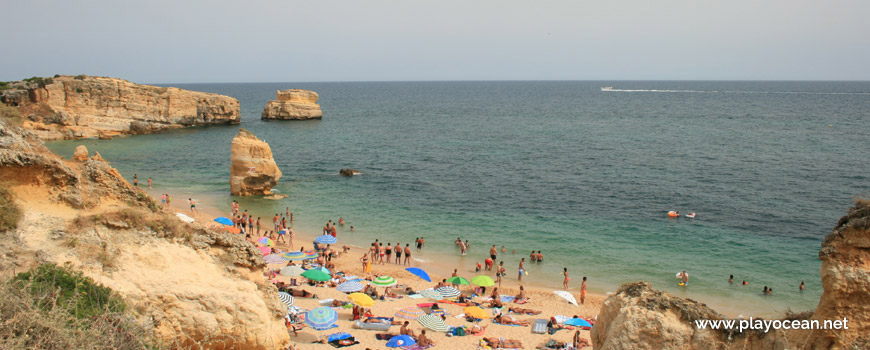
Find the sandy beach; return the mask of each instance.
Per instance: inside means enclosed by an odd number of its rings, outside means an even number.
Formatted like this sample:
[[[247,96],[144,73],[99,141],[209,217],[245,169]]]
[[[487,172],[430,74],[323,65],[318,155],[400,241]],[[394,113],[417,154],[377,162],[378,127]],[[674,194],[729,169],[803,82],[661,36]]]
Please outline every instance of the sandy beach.
[[[570,317],[577,315],[584,319],[592,319],[596,317],[606,296],[601,294],[589,293],[584,304],[574,306],[553,293],[554,289],[523,282],[529,301],[523,304],[504,303],[504,314],[533,323],[537,319],[546,319],[558,315]],[[542,345],[551,339],[561,342],[571,343],[575,330],[580,330],[582,338],[589,339],[589,331],[574,327],[557,331],[554,335],[532,333],[532,326],[508,326],[494,323],[491,318],[479,322],[486,329],[483,335],[452,336],[427,330],[427,334],[437,348],[452,349],[462,349],[477,348],[482,337],[492,337],[519,340],[525,349],[532,349]],[[450,277],[453,269],[458,269],[458,275],[467,279],[484,273],[495,279],[495,270],[475,272],[473,266],[450,266],[435,259],[431,262],[410,261],[410,266],[387,263],[372,263],[372,274],[394,277],[398,284],[407,286],[416,291],[434,287],[438,281]],[[295,335],[291,334],[291,340],[295,349],[329,349],[332,345],[315,342],[333,333],[346,332],[354,336],[360,344],[350,347],[357,349],[386,349],[386,341],[376,339],[375,334],[383,332],[353,328],[351,308],[334,308],[338,314],[337,327],[328,330],[318,331],[306,326]],[[396,312],[403,308],[434,301],[426,298],[413,298],[400,293],[401,298],[388,298],[376,301],[371,310],[374,315],[380,317],[393,317],[397,320],[408,320],[413,331],[418,335],[423,328],[416,320],[396,317]],[[349,251],[332,260],[335,265],[333,272],[342,272],[348,276],[368,277],[359,259],[369,250],[351,246]],[[330,299],[348,301],[346,294],[329,287],[314,287],[306,285],[300,288],[315,294],[317,298],[295,298],[294,305],[307,311],[322,306],[319,301]],[[172,198],[171,210],[189,215],[204,223],[211,222],[216,216],[228,216],[211,203],[197,203],[198,212],[191,213],[186,198]],[[507,272],[498,294],[512,296],[518,294],[520,284],[517,280],[515,266],[506,266]],[[438,303],[447,313],[446,322],[448,326],[470,326],[474,325],[457,316],[463,313],[462,306],[445,303]],[[296,250],[303,245],[307,251],[319,232],[297,232],[294,241]],[[433,282],[427,282],[405,270],[406,267],[418,267],[428,272]],[[540,311],[539,315],[521,315],[508,312],[510,306]],[[578,277],[574,276],[570,291],[579,302],[580,296]],[[268,280],[267,272],[281,268],[287,264],[269,264],[262,277]],[[290,250],[288,243],[277,242],[275,248],[285,251]],[[289,283],[291,278],[279,274],[274,280]],[[459,286],[465,295],[473,290],[474,286]],[[400,326],[394,324],[388,333],[398,334]],[[160,198],[156,190],[150,190],[151,195],[159,202]],[[486,305],[480,296],[472,300]],[[341,233],[336,249],[341,250]],[[483,307],[492,316],[493,308]],[[379,287],[380,294],[385,289]]]

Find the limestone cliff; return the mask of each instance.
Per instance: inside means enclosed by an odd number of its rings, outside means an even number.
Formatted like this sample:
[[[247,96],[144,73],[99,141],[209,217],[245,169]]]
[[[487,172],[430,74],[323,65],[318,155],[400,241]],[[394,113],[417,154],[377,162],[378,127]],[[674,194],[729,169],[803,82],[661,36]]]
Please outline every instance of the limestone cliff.
[[[44,140],[102,137],[124,134],[146,134],[174,128],[223,124],[236,124],[240,122],[239,102],[235,98],[208,93],[191,91],[174,88],[135,84],[125,80],[103,77],[79,76],[59,76],[43,79],[38,82],[21,82],[12,84],[10,89],[2,92],[2,102],[19,107],[22,115],[28,117],[21,125],[31,130]]]
[[[320,106],[316,103],[319,97],[317,93],[312,91],[297,89],[291,89],[289,90],[277,91],[276,96],[277,100],[272,100],[268,102],[263,111],[262,116],[262,120],[295,120],[318,119],[322,119],[322,112]]]
[[[244,129],[240,129],[239,133],[232,139],[231,152],[230,186],[232,195],[248,196],[253,195],[270,195],[273,188],[282,175],[274,160],[270,146],[266,142],[259,139],[252,133]]]
[[[49,152],[33,133],[0,120],[0,175],[25,213],[16,230],[0,233],[0,271],[12,273],[46,262],[70,266],[121,294],[143,326],[152,329],[168,348],[233,349],[284,349],[290,341],[282,317],[286,310],[277,298],[275,289],[262,278],[263,261],[261,252],[241,237],[224,231],[216,231],[197,223],[185,224],[170,213],[162,211],[146,193],[130,184],[113,168],[97,155],[85,160],[65,160]],[[204,217],[197,217],[197,221],[211,221]]]

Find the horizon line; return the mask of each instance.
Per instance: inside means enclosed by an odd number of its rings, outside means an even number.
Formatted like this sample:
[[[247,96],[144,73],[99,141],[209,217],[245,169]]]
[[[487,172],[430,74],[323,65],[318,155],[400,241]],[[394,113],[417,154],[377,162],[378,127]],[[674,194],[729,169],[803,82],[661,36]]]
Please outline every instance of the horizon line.
[[[413,82],[417,83],[440,82],[870,82],[870,79],[839,80],[817,79],[502,79],[471,79],[467,80],[334,80],[312,81],[233,81],[211,82],[144,82],[139,84],[163,85],[176,84],[267,84],[290,83],[304,84],[313,83],[401,83]]]

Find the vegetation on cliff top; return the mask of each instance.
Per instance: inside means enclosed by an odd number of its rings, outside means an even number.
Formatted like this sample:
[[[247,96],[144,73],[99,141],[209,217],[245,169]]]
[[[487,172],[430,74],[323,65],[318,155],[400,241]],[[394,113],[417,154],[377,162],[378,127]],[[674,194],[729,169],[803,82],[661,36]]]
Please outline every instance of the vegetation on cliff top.
[[[23,214],[21,209],[15,201],[13,194],[8,190],[8,185],[4,183],[0,183],[0,232],[8,231],[16,229]]]
[[[61,267],[51,264],[44,264],[16,276],[9,281],[0,285],[0,318],[3,322],[0,332],[0,348],[20,349],[156,349],[149,328],[135,321],[127,312],[127,308],[122,299],[111,289],[98,284],[82,274],[67,267]]]

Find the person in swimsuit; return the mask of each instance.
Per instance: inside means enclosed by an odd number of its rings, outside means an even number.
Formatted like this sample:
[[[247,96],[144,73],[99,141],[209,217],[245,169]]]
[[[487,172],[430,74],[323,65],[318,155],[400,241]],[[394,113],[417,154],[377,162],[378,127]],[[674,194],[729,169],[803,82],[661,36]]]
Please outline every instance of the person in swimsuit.
[[[161,198],[161,203],[164,207],[167,203],[166,198],[166,194],[163,194]]]
[[[538,251],[537,256],[537,261],[540,262],[538,263],[543,262],[543,256],[541,252],[542,251]]]
[[[503,277],[505,273],[505,269],[503,266],[504,263],[505,262],[501,261],[498,266],[496,275],[498,284],[499,284],[499,287],[501,287],[502,275]]]
[[[403,251],[401,246],[400,243],[397,242],[394,249],[395,251],[395,264],[400,264],[402,263],[401,259]]]
[[[194,199],[193,201],[190,197],[189,199],[190,205],[190,209],[193,213],[194,212],[196,211],[195,204]]]
[[[138,178],[137,174],[134,174],[134,186],[138,187]]]
[[[582,279],[581,288],[581,304],[584,304],[585,302],[587,291],[587,278],[585,275]]]
[[[410,266],[411,250],[409,244],[406,244],[405,248],[404,249],[405,256],[404,265],[408,266],[409,264]]]
[[[496,246],[497,245],[493,244],[490,250],[490,257],[492,260],[496,260],[497,256],[497,251]]]
[[[525,258],[522,258],[519,264],[518,271],[518,281],[520,282],[522,281],[522,277],[525,271],[524,270],[524,266]]]
[[[567,267],[564,267],[563,270],[564,279],[563,282],[563,286],[567,291],[568,287],[568,284],[570,280],[570,279],[569,275],[567,271]]]
[[[386,260],[387,262],[391,262],[392,247],[391,246],[389,242],[386,248]]]
[[[384,261],[386,250],[387,249],[383,246],[380,246],[379,244],[379,260],[380,264],[384,265]]]
[[[799,288],[799,291],[803,292],[805,289],[805,285],[804,281],[801,281]]]
[[[530,255],[530,259],[533,263],[534,262],[537,260],[537,255],[535,251],[533,250]]]
[[[278,242],[282,242],[282,241],[286,243],[285,237],[286,231],[284,230],[280,230],[282,231],[278,231],[278,237],[276,241]]]
[[[256,221],[256,235],[259,236],[261,225],[260,217],[258,217]]]
[[[152,179],[150,176],[147,180],[148,186],[149,191],[152,187]]]

